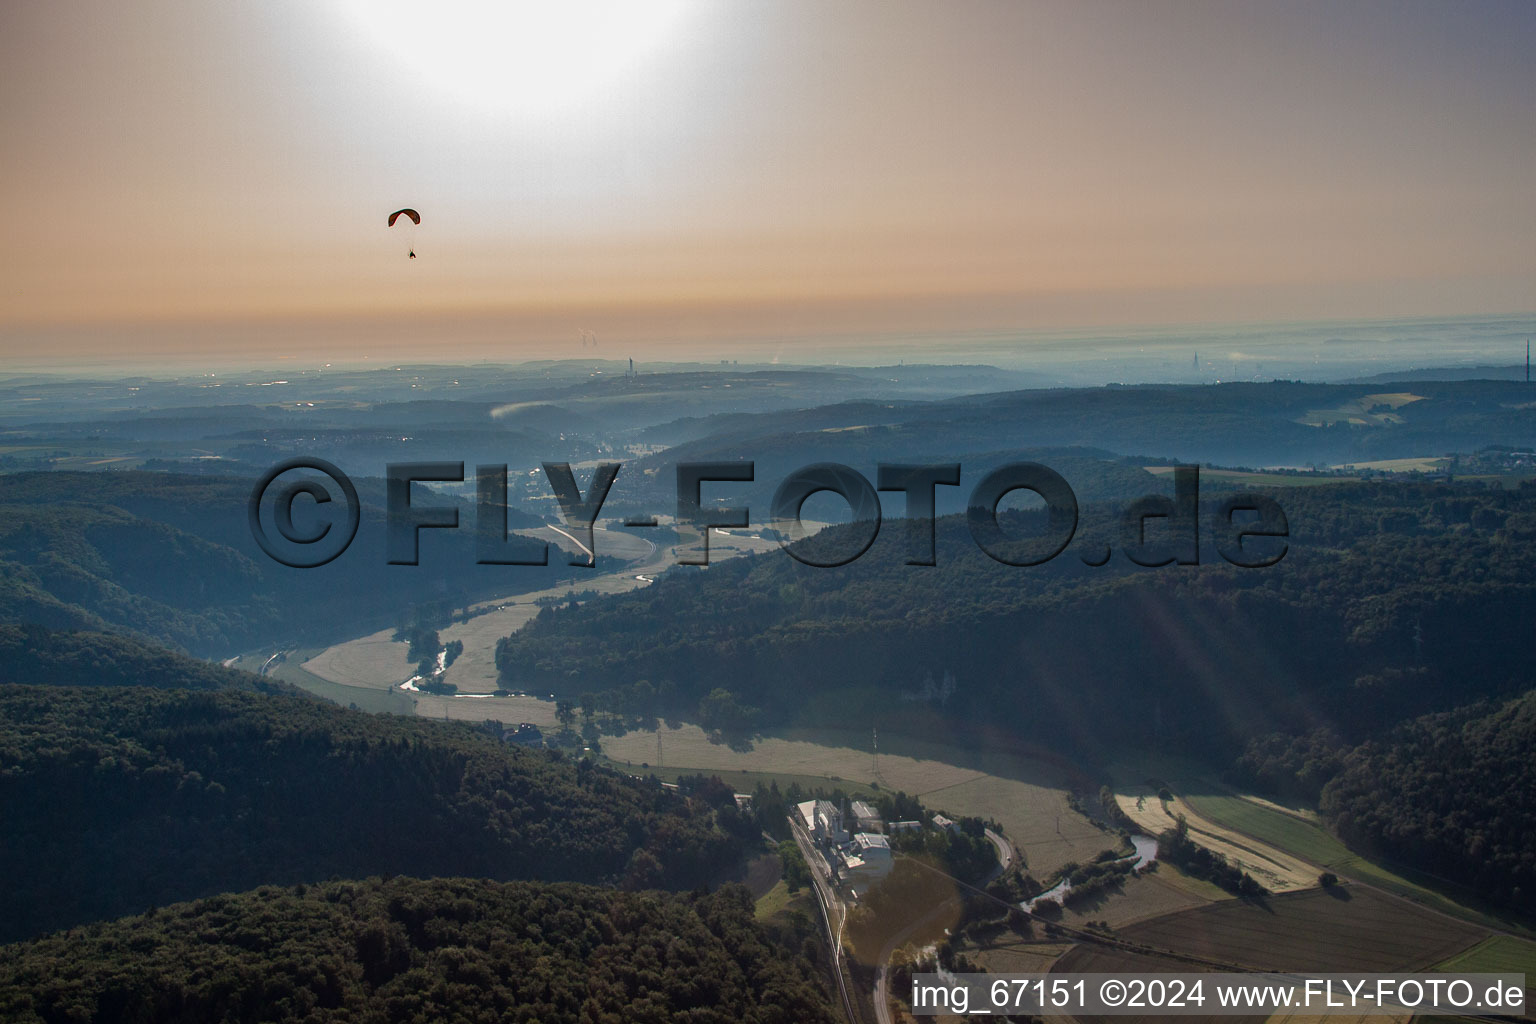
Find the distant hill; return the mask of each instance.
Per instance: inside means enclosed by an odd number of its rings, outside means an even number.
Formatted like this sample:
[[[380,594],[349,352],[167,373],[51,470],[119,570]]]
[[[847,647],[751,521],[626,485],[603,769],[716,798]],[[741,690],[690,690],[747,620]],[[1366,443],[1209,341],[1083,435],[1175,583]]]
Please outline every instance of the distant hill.
[[[625,893],[582,886],[395,878],[224,894],[9,947],[0,958],[0,1017],[20,1024],[78,1020],[205,1024],[226,1022],[459,1021],[618,1022],[629,1024],[829,1024],[840,1019],[798,942],[789,949],[755,921],[749,892],[734,885],[708,895]]]
[[[705,883],[737,859],[741,839],[717,825],[714,811],[663,790],[550,753],[513,748],[467,726],[353,712],[303,696],[125,687],[51,687],[0,685],[0,806],[5,807],[5,828],[0,831],[0,875],[11,880],[0,892],[0,942],[219,891],[377,874],[541,879],[684,887]]]
[[[1472,451],[1494,444],[1536,446],[1536,393],[1515,380],[1423,380],[1408,393],[1386,382],[1344,385],[1283,381],[1202,385],[1150,385],[1003,391],[935,401],[857,401],[778,412],[736,413],[659,428],[647,434],[677,446],[635,461],[619,479],[614,495],[628,497],[654,469],[653,493],[659,497],[673,481],[672,465],[682,461],[756,460],[768,494],[788,470],[817,461],[846,462],[872,478],[875,462],[976,462],[981,454],[1073,449],[1232,466],[1311,466]],[[738,485],[724,493],[734,497],[750,490]]]
[[[1480,365],[1476,366],[1415,368],[1375,374],[1340,383],[1351,384],[1375,384],[1399,382],[1446,381],[1519,381],[1523,383],[1525,379],[1525,367],[1523,363],[1512,365]]]

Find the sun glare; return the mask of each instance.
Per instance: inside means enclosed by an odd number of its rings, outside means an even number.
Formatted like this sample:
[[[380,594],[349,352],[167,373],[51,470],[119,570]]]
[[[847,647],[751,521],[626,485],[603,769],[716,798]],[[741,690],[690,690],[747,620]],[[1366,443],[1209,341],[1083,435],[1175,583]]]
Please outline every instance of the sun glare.
[[[601,93],[618,87],[675,38],[692,3],[687,0],[438,0],[432,3],[402,0],[345,0],[348,12],[377,42],[430,85],[466,105],[488,111],[531,116],[563,113],[593,101]]]

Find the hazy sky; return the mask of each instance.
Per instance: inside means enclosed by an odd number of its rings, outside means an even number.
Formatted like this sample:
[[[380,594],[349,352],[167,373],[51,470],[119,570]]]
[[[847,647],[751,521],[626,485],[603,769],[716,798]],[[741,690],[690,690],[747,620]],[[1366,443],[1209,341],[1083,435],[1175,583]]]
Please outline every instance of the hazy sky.
[[[16,0],[0,4],[0,192],[7,200],[0,259],[0,357],[87,352],[151,334],[274,352],[316,333],[367,347],[378,324],[449,350],[487,338],[578,344],[581,329],[636,339],[1497,312],[1536,310],[1536,3],[1033,2],[1018,0],[636,0],[596,4],[374,0]],[[413,240],[384,222],[401,205],[423,213]]]

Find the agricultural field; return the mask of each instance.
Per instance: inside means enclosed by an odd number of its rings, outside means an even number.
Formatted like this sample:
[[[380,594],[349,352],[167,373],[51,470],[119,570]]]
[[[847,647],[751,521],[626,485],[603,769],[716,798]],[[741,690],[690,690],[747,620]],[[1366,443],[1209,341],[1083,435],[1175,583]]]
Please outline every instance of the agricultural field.
[[[385,690],[396,687],[414,673],[414,664],[407,656],[408,644],[392,640],[393,630],[387,629],[323,650],[301,665],[306,672],[335,684],[351,688]]]
[[[1127,780],[1127,786],[1116,785],[1118,803],[1142,826],[1167,828],[1173,819],[1163,812],[1149,785],[1131,785],[1130,780],[1158,780],[1173,787],[1176,799],[1169,809],[1185,813],[1198,842],[1215,850],[1218,837],[1227,837],[1242,855],[1246,849],[1308,865],[1312,876],[1296,889],[1315,884],[1322,869],[1375,886],[1444,913],[1490,927],[1524,931],[1520,925],[1501,918],[1493,909],[1479,905],[1469,893],[1444,890],[1443,884],[1402,869],[1391,869],[1356,854],[1323,828],[1314,810],[1302,807],[1288,807],[1247,794],[1239,794],[1205,777],[1199,768],[1170,758],[1153,762],[1111,768],[1116,780]],[[1130,795],[1141,801],[1141,810],[1121,797]],[[1229,849],[1219,849],[1233,859],[1246,864]],[[1251,872],[1267,887],[1275,888],[1257,872]],[[1270,867],[1263,860],[1257,866]]]
[[[1407,458],[1367,461],[1345,464],[1333,468],[1347,470],[1368,470],[1392,473],[1429,473],[1443,470],[1449,461],[1446,457],[1413,457]]]
[[[1412,971],[1426,969],[1470,948],[1489,935],[1484,928],[1453,920],[1364,886],[1343,886],[1269,897],[1263,901],[1230,900],[1145,921],[1121,930],[1122,938],[1158,948],[1244,968],[1278,971]]]
[[[1536,983],[1536,942],[1507,935],[1496,935],[1438,964],[1436,970],[1499,973],[1526,973],[1528,983]]]
[[[1536,942],[1507,935],[1496,935],[1438,964],[1435,969],[1445,971],[1494,973],[1520,973],[1525,975],[1525,1017],[1536,1018]]]
[[[547,734],[559,730],[555,702],[528,696],[492,697],[448,697],[397,690],[412,703],[416,715],[431,719],[478,723],[489,720],[514,725],[527,722],[538,727]]]
[[[659,732],[639,731],[602,739],[603,751],[610,760],[634,770],[659,764],[672,771],[716,773],[731,772],[782,774],[819,779],[828,786],[850,784],[868,787],[875,780],[883,789],[904,791],[920,798],[926,806],[958,815],[974,815],[997,820],[1022,855],[1030,871],[1042,879],[1069,861],[1087,862],[1103,849],[1117,847],[1119,838],[1104,832],[1070,807],[1066,799],[1076,775],[1061,765],[1025,757],[996,755],[986,763],[994,772],[958,765],[968,762],[973,752],[929,744],[920,748],[923,755],[880,753],[878,781],[874,779],[874,759],[871,751],[838,744],[849,740],[847,733],[819,735],[805,730],[794,734],[804,738],[762,737],[744,751],[713,741],[695,724],[675,729],[664,727]]]
[[[1248,873],[1271,892],[1288,892],[1316,886],[1321,868],[1265,842],[1210,821],[1176,794],[1171,802],[1160,800],[1156,791],[1144,783],[1116,783],[1115,787],[1115,799],[1120,808],[1141,828],[1154,836],[1174,826],[1178,815],[1184,815],[1191,838],[1200,845],[1222,855]],[[1145,773],[1116,771],[1116,778],[1146,778]]]
[[[1073,947],[1073,943],[1053,940],[1039,941],[1022,941],[1015,937],[978,950],[966,949],[966,956],[981,965],[987,972],[997,974],[1047,973],[1060,956]]]
[[[1336,407],[1327,409],[1315,409],[1307,411],[1297,422],[1312,426],[1323,426],[1338,423],[1346,423],[1359,426],[1383,426],[1403,423],[1403,418],[1396,412],[1402,407],[1425,399],[1421,396],[1405,392],[1367,395],[1343,401]]]
[[[315,649],[290,651],[288,658],[268,672],[269,677],[301,688],[316,695],[345,706],[355,705],[360,710],[377,713],[413,714],[412,695],[405,691],[347,686],[337,683],[308,671],[303,664],[321,652]],[[260,667],[261,659],[240,665],[254,671]]]
[[[1163,863],[1154,871],[1127,878],[1119,891],[1106,891],[1073,907],[1063,907],[1060,923],[1073,928],[1084,928],[1089,921],[1105,921],[1112,927],[1117,929],[1167,914],[1229,899],[1230,895],[1214,884],[1185,875],[1172,865]]]
[[[1279,848],[1323,867],[1333,867],[1340,861],[1352,856],[1344,845],[1320,826],[1314,815],[1310,821],[1301,813],[1241,796],[1193,790],[1179,794],[1182,801],[1204,820],[1236,830],[1244,835]]]
[[[1339,875],[1370,884],[1439,911],[1481,924],[1497,927],[1510,927],[1510,923],[1414,880],[1408,872],[1396,872],[1362,857],[1352,851],[1303,812],[1288,809],[1251,797],[1206,791],[1189,793],[1183,800],[1205,820],[1304,858]]]

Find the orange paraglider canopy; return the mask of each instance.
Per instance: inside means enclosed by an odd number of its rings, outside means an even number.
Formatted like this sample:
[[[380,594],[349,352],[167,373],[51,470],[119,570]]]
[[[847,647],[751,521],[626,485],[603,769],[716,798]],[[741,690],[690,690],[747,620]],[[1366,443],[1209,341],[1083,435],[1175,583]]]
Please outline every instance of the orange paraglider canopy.
[[[403,215],[408,217],[414,224],[419,225],[421,221],[419,213],[413,209],[406,208],[395,211],[388,216],[388,226],[393,227],[397,219]]]

